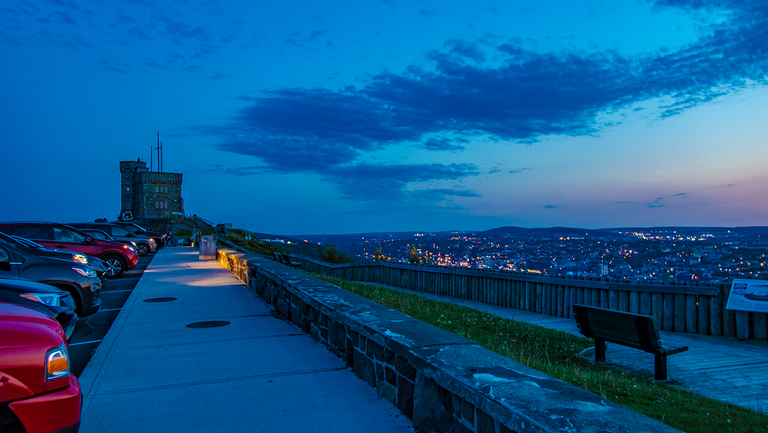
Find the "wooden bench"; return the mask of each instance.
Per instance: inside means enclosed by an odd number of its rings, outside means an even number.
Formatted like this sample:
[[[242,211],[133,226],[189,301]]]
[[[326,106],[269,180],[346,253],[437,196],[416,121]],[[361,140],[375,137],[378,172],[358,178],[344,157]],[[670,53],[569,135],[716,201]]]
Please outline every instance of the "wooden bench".
[[[296,268],[301,267],[301,264],[292,262],[290,257],[286,254],[277,252],[273,252],[276,261],[283,264],[287,265],[293,268]]]
[[[286,254],[282,253],[281,253],[284,263],[285,264],[292,267],[292,268],[296,268],[301,267],[301,263],[292,262],[290,256]]]
[[[605,361],[606,341],[642,350],[655,355],[655,380],[667,380],[667,356],[689,350],[687,346],[677,347],[663,347],[655,321],[651,316],[642,315],[576,304],[573,308],[580,333],[589,338],[595,339],[595,362]]]

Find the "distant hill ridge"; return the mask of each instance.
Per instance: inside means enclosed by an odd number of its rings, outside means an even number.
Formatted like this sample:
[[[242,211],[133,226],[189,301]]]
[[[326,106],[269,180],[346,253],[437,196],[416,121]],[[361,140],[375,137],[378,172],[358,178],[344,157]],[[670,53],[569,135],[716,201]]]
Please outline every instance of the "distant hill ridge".
[[[570,227],[527,228],[512,226],[505,226],[480,232],[477,234],[489,234],[493,235],[508,234],[532,234],[536,233],[562,236],[560,235],[567,235],[594,236],[598,235],[609,236],[615,235],[615,233],[602,229],[589,229]]]
[[[343,234],[325,234],[303,235],[280,236],[280,238],[311,239],[316,242],[325,239],[329,240],[352,237],[369,237],[374,238],[378,237],[389,236],[394,239],[411,237],[417,233],[427,233],[435,235],[457,233],[469,235],[538,234],[558,235],[603,236],[610,236],[620,232],[667,231],[675,231],[679,233],[699,233],[703,231],[722,232],[730,232],[740,236],[768,235],[768,226],[722,227],[669,226],[649,227],[623,227],[590,229],[574,227],[565,227],[557,226],[553,227],[527,228],[515,226],[503,226],[483,231],[460,230],[426,231],[372,232]],[[272,238],[276,235],[264,235]]]

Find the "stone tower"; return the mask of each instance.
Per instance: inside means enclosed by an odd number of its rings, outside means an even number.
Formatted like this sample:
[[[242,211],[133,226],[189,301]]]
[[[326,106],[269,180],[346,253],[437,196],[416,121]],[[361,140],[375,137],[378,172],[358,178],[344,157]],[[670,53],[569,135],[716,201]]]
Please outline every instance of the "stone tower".
[[[181,218],[184,214],[183,205],[183,200],[181,196],[182,173],[154,172],[149,172],[145,163],[139,159],[135,161],[120,161],[121,185],[121,216],[125,211],[130,211],[135,219],[145,221],[149,223],[162,223]]]

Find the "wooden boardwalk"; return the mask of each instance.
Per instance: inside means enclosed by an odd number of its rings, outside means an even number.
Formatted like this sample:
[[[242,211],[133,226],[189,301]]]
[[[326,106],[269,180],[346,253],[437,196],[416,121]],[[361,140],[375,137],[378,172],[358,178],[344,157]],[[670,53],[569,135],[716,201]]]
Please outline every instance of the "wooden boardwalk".
[[[662,341],[678,346],[689,346],[689,351],[668,357],[668,383],[710,398],[730,403],[768,414],[768,341],[740,341],[734,338],[660,331]],[[580,336],[575,320],[496,306],[473,301],[386,286],[393,289],[405,291],[429,298],[462,305],[502,317],[559,330]],[[639,350],[608,343],[606,363],[615,365],[651,379],[654,373],[654,356]]]

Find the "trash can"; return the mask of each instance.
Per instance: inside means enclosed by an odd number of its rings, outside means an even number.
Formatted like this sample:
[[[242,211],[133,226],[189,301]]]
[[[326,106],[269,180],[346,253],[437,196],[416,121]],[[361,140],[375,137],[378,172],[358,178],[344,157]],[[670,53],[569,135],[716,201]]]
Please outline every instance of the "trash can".
[[[199,260],[216,260],[216,241],[214,240],[214,236],[203,236],[199,244]]]

